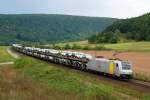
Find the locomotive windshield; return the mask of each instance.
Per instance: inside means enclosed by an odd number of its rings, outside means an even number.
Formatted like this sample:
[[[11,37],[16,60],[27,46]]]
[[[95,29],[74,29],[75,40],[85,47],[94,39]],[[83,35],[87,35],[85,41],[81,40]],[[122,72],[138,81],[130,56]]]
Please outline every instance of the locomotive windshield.
[[[130,70],[131,68],[131,64],[130,64],[127,62],[122,62],[122,69],[125,70]]]

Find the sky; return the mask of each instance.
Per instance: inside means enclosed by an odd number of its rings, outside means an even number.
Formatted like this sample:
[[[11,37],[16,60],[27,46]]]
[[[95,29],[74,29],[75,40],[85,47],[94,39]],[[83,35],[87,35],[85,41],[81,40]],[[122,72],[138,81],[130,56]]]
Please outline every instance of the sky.
[[[129,18],[138,16],[150,12],[150,0],[0,0],[0,14],[34,14],[38,13],[43,14],[63,14],[74,15],[87,16],[104,17],[123,18]]]

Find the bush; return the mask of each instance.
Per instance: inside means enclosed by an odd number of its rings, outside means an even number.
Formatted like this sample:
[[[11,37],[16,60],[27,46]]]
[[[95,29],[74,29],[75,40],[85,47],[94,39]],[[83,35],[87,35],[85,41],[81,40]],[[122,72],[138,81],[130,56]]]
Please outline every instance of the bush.
[[[95,43],[96,38],[97,40],[97,35],[94,35],[92,36],[88,39],[89,44],[90,43]]]
[[[59,45],[55,45],[55,44],[51,47],[54,49],[62,49]]]
[[[120,39],[119,35],[120,33],[109,32],[107,33],[101,33],[97,35],[95,35],[90,38],[89,39],[88,41],[92,43],[117,43]]]
[[[62,48],[66,50],[71,49],[71,46],[68,44],[64,44],[66,45]]]
[[[85,46],[81,49],[85,50],[89,50],[92,49],[88,46]]]
[[[81,49],[83,48],[79,45],[75,44],[73,44],[72,49],[74,50]]]
[[[98,45],[100,46],[96,46],[92,49],[97,50],[106,50],[106,48],[102,45]]]
[[[110,38],[108,42],[109,43],[117,43],[118,41],[117,37],[113,36],[115,37]]]
[[[148,35],[146,39],[148,41],[150,41],[150,35]]]

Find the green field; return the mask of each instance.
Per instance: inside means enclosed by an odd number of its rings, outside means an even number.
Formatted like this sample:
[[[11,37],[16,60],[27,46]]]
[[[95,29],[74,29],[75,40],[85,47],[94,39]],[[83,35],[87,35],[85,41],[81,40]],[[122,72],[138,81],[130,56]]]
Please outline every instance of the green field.
[[[7,51],[6,49],[8,48],[4,46],[0,46],[0,62],[7,62],[15,60],[14,59]]]
[[[50,95],[54,94],[53,97],[54,99],[55,97],[56,96],[61,97],[62,100],[70,100],[70,98],[73,100],[117,100],[126,100],[127,98],[130,99],[140,98],[141,100],[150,99],[150,96],[146,94],[142,94],[136,91],[124,88],[116,88],[112,86],[112,84],[100,82],[102,81],[98,79],[88,76],[84,74],[78,73],[75,71],[70,71],[60,67],[53,65],[48,64],[45,62],[37,60],[28,57],[24,57],[16,61],[14,67],[17,71],[25,76],[29,77],[33,80],[40,84],[42,84],[45,86],[49,87],[50,91],[55,92],[53,93],[49,93]]]
[[[150,99],[150,95],[149,94],[141,93],[137,91],[134,90],[121,87],[116,88],[113,84],[104,81],[87,75],[88,74],[78,72],[65,68],[61,68],[61,66],[59,66],[53,65],[43,61],[24,56],[23,55],[20,59],[16,59],[14,65],[2,65],[0,68],[0,99],[4,100],[8,100],[12,99],[17,100],[55,100],[53,99],[62,100],[70,100],[70,98],[73,100],[118,100],[135,99],[146,100]],[[0,61],[6,61],[4,60],[10,61],[14,59],[7,53],[6,48],[7,47],[1,47],[1,51],[3,55],[3,56]]]
[[[75,44],[79,46],[85,48],[83,47],[88,46],[90,49],[91,51],[92,49],[93,48],[97,46],[104,46],[105,49],[112,50],[128,51],[139,51],[146,52],[150,52],[150,42],[130,42],[124,43],[110,44],[91,44],[87,42],[89,41],[78,41],[80,42],[75,42],[65,43],[61,43],[57,44],[57,45],[62,47],[66,45],[67,44],[69,44],[71,46]]]
[[[125,43],[111,44],[106,44],[105,47],[108,48],[115,50],[119,50],[132,51],[147,51],[145,52],[150,51],[150,42],[128,42],[130,43]]]

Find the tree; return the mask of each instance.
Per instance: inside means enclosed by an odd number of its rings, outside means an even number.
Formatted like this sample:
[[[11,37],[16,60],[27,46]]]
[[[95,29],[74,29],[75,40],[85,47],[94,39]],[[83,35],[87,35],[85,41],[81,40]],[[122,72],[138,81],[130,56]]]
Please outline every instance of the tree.
[[[77,49],[81,49],[83,48],[79,45],[75,44],[73,44],[72,49],[76,50]]]
[[[118,33],[119,31],[126,36],[127,39],[130,39],[140,41],[146,40],[146,41],[150,40],[148,39],[150,32],[150,13],[134,18],[125,19],[114,22],[111,26],[107,27],[103,32],[107,33],[110,32]]]
[[[68,44],[64,44],[66,45],[62,48],[67,49],[71,49],[71,46]]]
[[[148,41],[150,41],[150,35],[148,35],[146,39]]]

